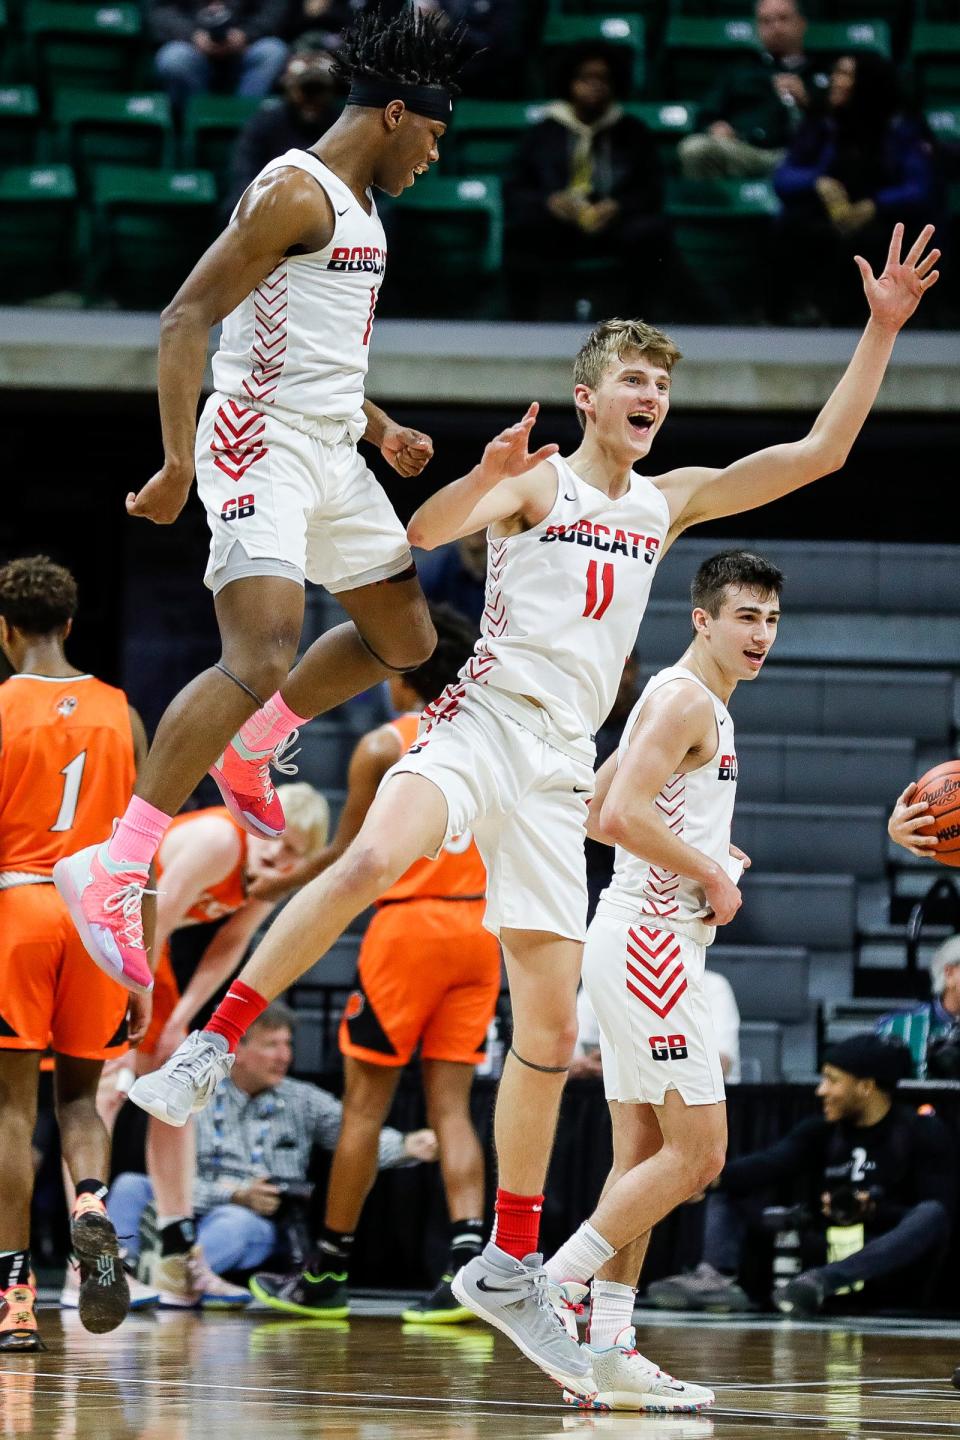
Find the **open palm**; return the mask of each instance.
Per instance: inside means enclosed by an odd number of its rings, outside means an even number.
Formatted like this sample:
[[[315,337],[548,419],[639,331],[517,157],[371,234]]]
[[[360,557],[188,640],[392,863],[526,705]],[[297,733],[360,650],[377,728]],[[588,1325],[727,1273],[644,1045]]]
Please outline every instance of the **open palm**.
[[[900,260],[905,226],[898,222],[894,228],[884,269],[879,277],[875,277],[869,264],[861,255],[854,256],[860,271],[872,318],[884,327],[899,330],[915,311],[924,293],[936,283],[940,273],[934,268],[941,254],[937,248],[925,253],[935,230],[932,225],[925,226],[905,257]]]
[[[486,479],[493,482],[524,474],[558,451],[558,444],[548,444],[531,454],[528,449],[530,435],[540,407],[537,402],[533,402],[520,422],[504,430],[486,445],[481,463],[481,467]]]

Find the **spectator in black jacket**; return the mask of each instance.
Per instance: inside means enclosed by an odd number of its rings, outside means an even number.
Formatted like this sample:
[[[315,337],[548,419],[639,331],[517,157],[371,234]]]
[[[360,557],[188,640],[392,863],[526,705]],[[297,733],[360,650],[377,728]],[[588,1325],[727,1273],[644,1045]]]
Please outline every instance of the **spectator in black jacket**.
[[[521,274],[527,299],[536,290],[536,279],[558,261],[606,258],[626,266],[619,283],[624,306],[636,311],[655,280],[656,262],[662,258],[665,230],[661,212],[662,178],[656,144],[646,125],[625,114],[617,98],[624,81],[616,52],[605,46],[577,48],[568,65],[562,99],[547,106],[544,120],[532,127],[522,141],[505,188],[508,260],[512,269]]]
[[[736,1310],[753,1308],[737,1281],[747,1229],[760,1220],[763,1192],[787,1179],[801,1183],[806,1192],[807,1236],[825,1262],[804,1271],[774,1292],[774,1301],[784,1313],[815,1315],[829,1297],[862,1289],[864,1303],[915,1303],[951,1235],[956,1198],[956,1143],[940,1120],[893,1101],[897,1082],[911,1072],[910,1056],[903,1045],[868,1033],[854,1035],[827,1050],[818,1091],[824,1116],[807,1118],[770,1148],[728,1162],[716,1190],[708,1196],[703,1261],[693,1274],[670,1277],[649,1286],[648,1297],[665,1308]]]
[[[288,48],[279,36],[285,25],[286,0],[216,0],[212,3],[199,3],[195,0],[149,0],[148,21],[152,36],[159,44],[154,66],[175,107],[181,107],[187,99],[214,89],[257,99],[269,93],[285,62]]]
[[[758,0],[754,17],[761,53],[724,69],[716,85],[700,103],[698,118],[704,132],[684,138],[677,151],[681,169],[687,179],[768,177],[783,158],[795,130],[806,112],[817,108],[827,81],[803,50],[806,21],[796,0]]]
[[[306,149],[316,143],[334,121],[338,113],[337,86],[333,73],[333,60],[325,51],[306,47],[300,41],[289,58],[281,80],[283,98],[266,102],[247,122],[238,135],[231,162],[231,183],[227,206],[230,211],[250,183],[269,161],[293,148]]]

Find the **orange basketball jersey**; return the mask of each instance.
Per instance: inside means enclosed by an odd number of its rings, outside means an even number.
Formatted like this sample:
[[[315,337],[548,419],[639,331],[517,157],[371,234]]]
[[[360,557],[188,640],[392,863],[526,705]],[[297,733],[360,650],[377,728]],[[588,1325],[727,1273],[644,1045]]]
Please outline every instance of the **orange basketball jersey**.
[[[234,820],[225,807],[212,807],[181,814],[175,817],[167,831],[167,836],[176,828],[189,825],[199,819],[216,818],[226,820],[236,831],[241,844],[237,863],[227,876],[204,892],[197,900],[180,923],[180,925],[206,923],[228,916],[240,908],[246,901],[245,869],[247,856],[247,834]],[[163,877],[162,845],[156,861],[158,887]]]
[[[470,833],[450,840],[435,861],[425,858],[418,859],[399,880],[382,895],[379,903],[425,897],[482,897],[486,889],[486,871]],[[407,713],[390,722],[400,738],[404,753],[414,742],[418,732],[420,717],[415,713]]]
[[[60,679],[22,674],[13,676],[0,686],[0,872],[16,871],[49,876],[57,860],[109,837],[113,819],[124,812],[133,790],[135,775],[133,739],[126,694],[89,675]]]

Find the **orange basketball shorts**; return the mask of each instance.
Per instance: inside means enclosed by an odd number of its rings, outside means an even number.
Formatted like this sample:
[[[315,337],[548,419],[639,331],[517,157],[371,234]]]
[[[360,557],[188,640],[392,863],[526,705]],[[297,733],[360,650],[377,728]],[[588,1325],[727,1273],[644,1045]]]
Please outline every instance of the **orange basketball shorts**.
[[[154,977],[153,1004],[150,1024],[144,1037],[137,1047],[138,1052],[151,1054],[155,1051],[158,1040],[172,1012],[180,997],[180,992],[172,966],[170,947],[167,942],[162,949]]]
[[[94,965],[84,948],[65,905],[52,884],[28,884],[0,891],[0,1049],[44,1052],[48,1047],[59,1053],[81,1059],[106,1060],[126,1052],[128,992]]]
[[[501,983],[500,947],[495,937],[483,928],[484,900],[452,901],[426,899],[385,905],[377,911],[366,932],[359,955],[357,988],[349,997],[338,1033],[341,1053],[376,1065],[405,1066],[419,1043],[422,1058],[475,1065],[483,1059],[487,1029],[494,1014]]]

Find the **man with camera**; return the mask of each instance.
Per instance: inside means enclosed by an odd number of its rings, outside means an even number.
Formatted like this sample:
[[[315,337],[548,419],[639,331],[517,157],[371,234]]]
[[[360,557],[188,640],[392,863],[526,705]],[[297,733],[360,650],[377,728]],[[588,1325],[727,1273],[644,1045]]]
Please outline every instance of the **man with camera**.
[[[199,4],[194,0],[151,0],[149,11],[149,31],[160,46],[155,58],[155,68],[175,108],[180,109],[189,98],[215,89],[250,98],[262,98],[270,92],[285,63],[288,48],[280,36],[286,17],[286,0],[220,0]]]
[[[905,1047],[866,1032],[851,1036],[827,1049],[817,1093],[824,1115],[806,1119],[770,1148],[729,1161],[707,1201],[703,1260],[694,1272],[657,1281],[648,1288],[648,1299],[662,1308],[726,1311],[754,1308],[737,1279],[748,1229],[799,1230],[804,1269],[774,1290],[773,1301],[784,1314],[816,1315],[830,1297],[861,1290],[866,1305],[916,1304],[951,1233],[956,1194],[955,1143],[941,1121],[894,1100],[896,1085],[911,1069]],[[802,1203],[785,1212],[763,1211],[769,1188],[787,1181],[804,1191]]]
[[[252,1270],[275,1254],[288,1258],[304,1244],[307,1207],[312,1189],[306,1178],[314,1144],[333,1151],[339,1135],[342,1107],[339,1101],[315,1085],[289,1078],[295,1014],[277,1001],[255,1020],[240,1043],[231,1075],[220,1087],[212,1104],[196,1118],[197,1177],[193,1191],[198,1239],[210,1268],[217,1274],[235,1270]],[[108,1210],[119,1233],[129,1237],[128,1251],[137,1252],[141,1215],[153,1196],[147,1176],[128,1173],[118,1176],[108,1196]],[[402,1133],[384,1126],[379,1143],[379,1168],[388,1168],[436,1159],[436,1140],[431,1130]]]

